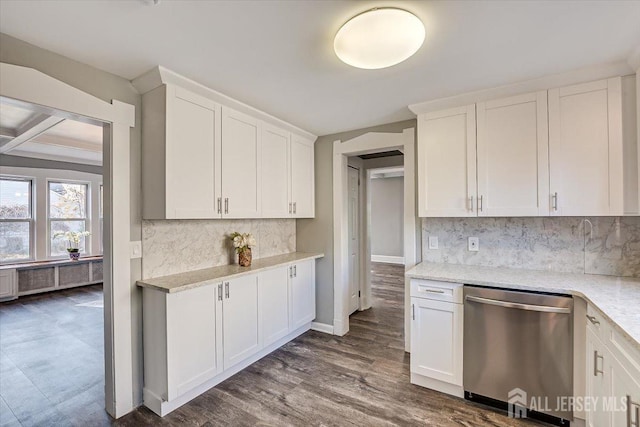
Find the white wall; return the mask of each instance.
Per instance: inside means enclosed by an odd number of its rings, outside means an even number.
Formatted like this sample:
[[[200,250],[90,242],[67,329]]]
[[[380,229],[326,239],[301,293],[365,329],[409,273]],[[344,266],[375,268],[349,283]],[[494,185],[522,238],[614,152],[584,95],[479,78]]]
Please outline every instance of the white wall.
[[[102,175],[83,172],[55,169],[46,169],[2,166],[0,170],[0,175],[7,176],[12,176],[31,179],[33,183],[32,191],[34,204],[33,208],[35,237],[34,241],[35,249],[31,251],[36,260],[43,260],[61,258],[66,258],[66,256],[52,257],[48,255],[49,234],[47,216],[47,181],[53,180],[71,181],[88,185],[88,204],[90,208],[88,212],[88,229],[92,234],[86,239],[86,252],[81,255],[101,255],[101,235],[99,213],[99,190],[103,180]]]
[[[404,199],[404,177],[390,177],[388,178],[372,178],[369,182],[371,234],[371,246],[372,262],[384,260],[379,256],[400,258],[404,257],[403,239],[404,227],[403,209]]]

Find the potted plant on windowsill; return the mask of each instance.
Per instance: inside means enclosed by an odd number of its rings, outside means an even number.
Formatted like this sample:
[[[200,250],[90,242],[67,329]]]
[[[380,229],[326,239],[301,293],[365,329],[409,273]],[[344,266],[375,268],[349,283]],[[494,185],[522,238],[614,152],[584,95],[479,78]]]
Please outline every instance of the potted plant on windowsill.
[[[238,261],[240,266],[247,267],[251,266],[252,258],[252,253],[251,248],[257,245],[256,241],[252,234],[248,233],[243,234],[235,232],[230,235],[234,247],[237,254],[238,252]]]
[[[80,251],[79,247],[80,241],[83,237],[91,235],[91,233],[87,231],[80,232],[66,231],[60,231],[55,233],[54,234],[53,238],[64,238],[68,243],[67,251],[71,260],[74,261],[78,261],[80,257]]]

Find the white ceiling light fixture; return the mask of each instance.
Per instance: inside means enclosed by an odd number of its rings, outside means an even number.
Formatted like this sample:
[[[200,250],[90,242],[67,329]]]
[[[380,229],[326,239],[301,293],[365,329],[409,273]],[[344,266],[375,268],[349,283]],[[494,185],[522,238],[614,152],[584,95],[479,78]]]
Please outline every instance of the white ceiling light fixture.
[[[403,9],[389,7],[387,8],[375,8],[364,12],[352,18],[343,25],[336,34],[334,42],[334,49],[339,59],[352,66],[364,69],[379,69],[392,66],[404,61],[416,53],[423,43],[425,38],[425,29],[421,20],[413,14]]]

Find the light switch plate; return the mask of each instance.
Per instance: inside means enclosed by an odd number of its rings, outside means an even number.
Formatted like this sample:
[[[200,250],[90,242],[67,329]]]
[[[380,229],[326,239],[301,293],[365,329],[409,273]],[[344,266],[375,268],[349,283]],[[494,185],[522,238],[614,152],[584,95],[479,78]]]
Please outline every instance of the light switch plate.
[[[130,257],[131,259],[135,259],[142,258],[142,246],[141,241],[132,241],[134,242],[130,242]]]
[[[468,250],[471,251],[479,251],[479,238],[477,237],[469,237],[468,240]]]
[[[434,249],[432,250],[438,249],[439,245],[438,238],[438,236],[429,236],[428,239],[428,243],[429,249]]]

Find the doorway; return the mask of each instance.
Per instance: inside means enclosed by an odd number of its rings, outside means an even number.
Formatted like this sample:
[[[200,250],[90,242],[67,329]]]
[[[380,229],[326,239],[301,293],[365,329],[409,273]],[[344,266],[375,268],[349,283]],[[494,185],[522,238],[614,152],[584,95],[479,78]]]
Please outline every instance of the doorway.
[[[418,251],[419,233],[415,200],[415,128],[410,128],[398,133],[368,133],[347,141],[335,141],[333,147],[333,193],[334,249],[334,335],[345,335],[349,330],[349,318],[352,294],[349,265],[351,261],[349,231],[349,170],[348,165],[350,157],[367,155],[398,150],[404,154],[405,164],[403,225],[405,269],[412,268],[416,263],[419,255]],[[362,284],[371,282],[371,260],[369,236],[365,236],[368,242],[364,246],[368,253],[360,262],[359,277],[360,291],[367,288]],[[405,292],[404,301],[405,309],[404,323],[405,349],[409,351],[409,334],[410,322],[407,314],[409,310],[409,281],[404,279]],[[366,233],[361,230],[359,242],[363,241],[362,236]],[[361,300],[367,296],[361,296]]]
[[[130,251],[130,205],[127,201],[130,197],[130,164],[129,160],[130,130],[135,124],[135,108],[131,105],[114,100],[109,103],[33,69],[0,62],[0,97],[7,102],[24,103],[38,106],[44,112],[59,112],[65,119],[90,120],[103,125],[104,187],[104,267],[103,271],[104,303],[104,354],[105,406],[108,413],[116,419],[133,409],[133,347],[132,290]],[[116,199],[122,202],[115,204]]]

